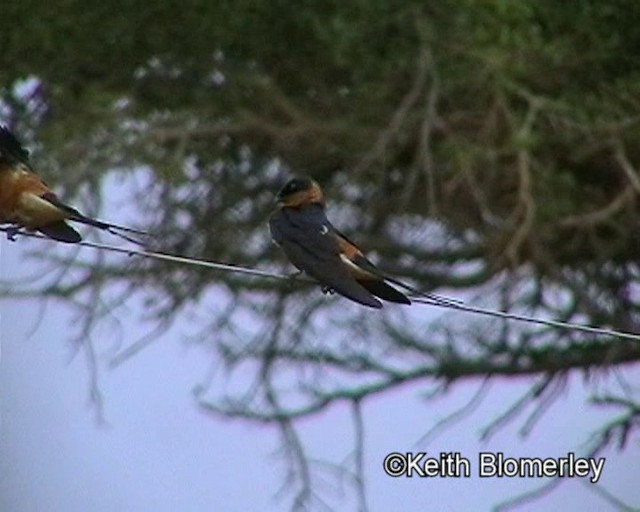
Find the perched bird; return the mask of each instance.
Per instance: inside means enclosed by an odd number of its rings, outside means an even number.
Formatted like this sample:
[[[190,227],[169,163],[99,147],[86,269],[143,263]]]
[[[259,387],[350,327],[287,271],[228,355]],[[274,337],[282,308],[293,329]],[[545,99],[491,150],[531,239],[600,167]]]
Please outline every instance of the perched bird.
[[[146,236],[145,232],[96,220],[88,217],[62,202],[32,169],[29,162],[29,153],[7,127],[0,126],[0,224],[10,224],[10,227],[4,229],[8,234],[9,240],[13,238],[22,227],[30,231],[39,231],[48,237],[62,242],[76,243],[82,240],[81,235],[65,221],[73,221],[96,227],[136,243],[140,242],[123,234],[123,232]]]
[[[323,291],[334,291],[354,301],[369,307],[382,308],[382,303],[378,298],[402,304],[410,304],[411,300],[405,294],[388,284],[390,282],[402,288],[437,302],[450,302],[435,295],[421,293],[410,286],[383,274],[363,253],[355,244],[333,226],[326,216],[324,196],[322,190],[314,180],[306,178],[294,178],[287,182],[277,195],[277,208],[270,218],[269,225],[273,241],[281,247],[293,265],[318,281],[323,285]]]

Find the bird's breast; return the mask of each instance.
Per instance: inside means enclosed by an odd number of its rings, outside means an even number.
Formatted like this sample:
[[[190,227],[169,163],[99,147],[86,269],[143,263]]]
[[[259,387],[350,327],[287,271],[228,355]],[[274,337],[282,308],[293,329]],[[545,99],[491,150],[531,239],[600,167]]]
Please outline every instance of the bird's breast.
[[[17,167],[9,170],[0,170],[0,222],[9,222],[22,224],[29,228],[34,228],[64,219],[64,213],[40,196],[51,192],[37,175],[21,167]]]

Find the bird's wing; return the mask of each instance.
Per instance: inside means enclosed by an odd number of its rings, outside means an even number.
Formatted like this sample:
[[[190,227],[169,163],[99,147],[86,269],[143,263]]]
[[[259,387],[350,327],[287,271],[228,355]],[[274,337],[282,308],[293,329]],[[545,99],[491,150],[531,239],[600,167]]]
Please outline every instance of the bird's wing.
[[[50,192],[40,196],[45,200],[57,208],[64,213],[66,220],[77,222],[98,228],[106,231],[116,236],[140,246],[144,246],[145,242],[129,236],[124,233],[132,233],[136,235],[148,236],[149,233],[135,229],[94,219],[83,214],[80,211],[62,202],[54,193]]]
[[[340,248],[333,233],[332,227],[321,208],[315,204],[297,209],[282,208],[275,212],[270,219],[269,223],[272,236],[275,242],[282,247],[288,257],[295,266],[337,292],[351,299],[364,305],[377,308],[381,307],[381,302],[355,280],[340,256]]]
[[[385,280],[388,278],[369,260],[366,257],[356,244],[339,231],[333,228],[333,234],[340,248],[341,257],[347,265],[349,270],[356,280],[371,293],[380,298],[393,302],[405,304],[411,304],[410,299],[403,293],[391,286]]]
[[[38,230],[50,238],[59,241],[67,243],[79,243],[82,239],[81,235],[72,227],[63,221],[60,221],[39,227]]]
[[[444,305],[451,305],[460,304],[461,301],[444,297],[439,295],[421,291],[410,285],[387,275],[375,266],[349,238],[334,228],[335,234],[341,249],[342,254],[344,259],[348,259],[350,264],[350,270],[359,282],[375,295],[381,298],[395,302],[410,303],[410,299],[405,295],[389,285],[391,283],[403,289],[412,294],[429,299],[436,303]],[[384,282],[381,286],[380,281]]]
[[[141,235],[148,235],[147,232],[123,226],[94,219],[83,214],[78,210],[66,204],[59,199],[56,194],[49,192],[41,197],[46,200],[67,214],[67,219],[102,229],[109,230],[114,229]]]

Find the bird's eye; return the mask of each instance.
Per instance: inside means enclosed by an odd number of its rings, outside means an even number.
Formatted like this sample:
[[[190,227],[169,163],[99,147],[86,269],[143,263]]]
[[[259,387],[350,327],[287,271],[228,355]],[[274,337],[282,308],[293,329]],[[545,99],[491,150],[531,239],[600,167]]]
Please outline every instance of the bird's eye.
[[[297,182],[293,181],[295,182],[291,182],[286,188],[286,191],[288,194],[297,192],[299,190],[299,186]]]

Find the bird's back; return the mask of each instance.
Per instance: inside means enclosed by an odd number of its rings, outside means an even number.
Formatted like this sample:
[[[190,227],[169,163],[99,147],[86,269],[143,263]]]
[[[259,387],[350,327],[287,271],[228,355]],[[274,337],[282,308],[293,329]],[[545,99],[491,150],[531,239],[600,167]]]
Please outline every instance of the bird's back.
[[[321,206],[313,203],[299,208],[282,208],[276,211],[270,219],[269,224],[273,239],[283,250],[293,265],[316,279],[322,284],[355,301],[368,306],[377,308],[381,307],[381,303],[368,291],[355,280],[341,259],[339,243],[335,237],[333,227],[327,219]]]

